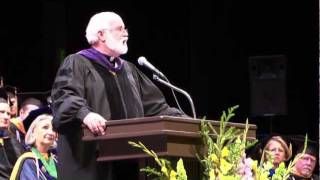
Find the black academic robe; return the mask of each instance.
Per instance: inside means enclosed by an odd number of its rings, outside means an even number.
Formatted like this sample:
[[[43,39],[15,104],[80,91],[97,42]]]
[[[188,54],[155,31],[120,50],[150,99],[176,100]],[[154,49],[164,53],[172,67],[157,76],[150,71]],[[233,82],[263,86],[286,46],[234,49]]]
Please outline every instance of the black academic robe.
[[[74,54],[67,57],[61,65],[57,73],[55,81],[52,90],[52,106],[54,118],[53,121],[54,128],[59,132],[58,147],[58,155],[59,159],[58,170],[58,179],[74,180],[81,179],[91,180],[100,179],[105,179],[111,175],[107,173],[110,169],[104,163],[98,164],[96,161],[98,151],[94,142],[83,142],[81,139],[83,136],[81,125],[84,118],[89,112],[94,112],[102,115],[105,119],[110,120],[162,115],[182,116],[182,114],[179,110],[169,107],[161,91],[153,84],[151,80],[147,77],[132,64],[124,60],[122,69],[114,74],[110,72],[98,62],[90,60],[78,54]]]
[[[0,137],[0,142],[1,140],[0,147],[0,180],[8,180],[12,171],[13,167],[15,164],[15,163],[19,157],[24,151],[24,149],[21,143],[17,141],[17,140],[9,131],[5,130],[6,137]]]
[[[319,177],[316,175],[315,174],[310,177],[311,178],[306,178],[295,175],[291,174],[293,175],[289,175],[291,176],[287,179],[290,180],[319,180]]]

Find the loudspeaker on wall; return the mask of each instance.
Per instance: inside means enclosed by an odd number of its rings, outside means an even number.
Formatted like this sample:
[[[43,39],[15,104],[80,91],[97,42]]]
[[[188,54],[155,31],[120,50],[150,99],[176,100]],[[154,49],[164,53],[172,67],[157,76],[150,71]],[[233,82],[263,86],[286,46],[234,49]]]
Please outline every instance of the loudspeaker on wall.
[[[249,57],[249,63],[250,85],[250,106],[251,116],[265,116],[286,115],[287,113],[286,75],[286,67],[287,59],[285,55],[269,55],[265,56],[253,56]]]

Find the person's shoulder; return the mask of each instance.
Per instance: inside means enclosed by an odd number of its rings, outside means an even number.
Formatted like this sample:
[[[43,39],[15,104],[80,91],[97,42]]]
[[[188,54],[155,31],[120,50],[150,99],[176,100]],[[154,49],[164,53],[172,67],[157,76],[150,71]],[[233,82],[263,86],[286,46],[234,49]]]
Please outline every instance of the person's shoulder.
[[[287,180],[303,180],[306,178],[298,176],[294,174],[290,174]],[[315,174],[314,174],[309,178],[307,179],[315,180],[319,180],[319,177]]]
[[[287,180],[298,180],[303,179],[301,177],[294,174],[290,174]]]
[[[319,180],[319,176],[317,174],[313,174],[312,176],[313,180]]]
[[[67,56],[66,57],[64,60],[65,61],[82,61],[86,59],[85,57],[77,53],[73,53],[75,54],[70,54]]]
[[[66,57],[64,59],[61,65],[63,67],[61,68],[72,67],[83,67],[88,66],[88,60],[83,56],[77,53],[73,53],[75,54],[70,54]]]
[[[37,157],[36,157],[34,153],[30,152],[26,152],[22,154],[18,159],[16,163],[20,165],[18,166],[22,166],[23,164],[27,164],[34,163]]]
[[[11,177],[17,177],[21,172],[23,166],[29,165],[30,164],[34,164],[35,158],[36,158],[34,154],[31,152],[26,152],[22,154],[18,159],[15,164],[13,169],[11,173]],[[14,179],[16,178],[12,178]]]
[[[36,157],[34,153],[30,152],[26,152],[22,154],[19,158],[21,160],[31,159],[35,159]]]
[[[293,180],[294,179],[292,175],[289,175],[289,176],[287,180]]]
[[[19,118],[12,118],[11,120],[10,118],[9,130],[11,133],[15,133],[16,131],[17,130],[22,133],[25,134],[26,132],[24,126],[22,122]]]

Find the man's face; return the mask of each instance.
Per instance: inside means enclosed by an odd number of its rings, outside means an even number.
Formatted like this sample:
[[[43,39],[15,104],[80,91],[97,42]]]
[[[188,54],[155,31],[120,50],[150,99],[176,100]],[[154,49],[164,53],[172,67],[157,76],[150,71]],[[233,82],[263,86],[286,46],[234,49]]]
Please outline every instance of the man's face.
[[[11,110],[10,109],[11,116],[16,116],[18,111],[17,106],[17,99],[15,97],[11,97],[10,99],[11,107],[10,106]]]
[[[295,166],[296,174],[303,177],[307,178],[311,176],[315,167],[316,163],[316,157],[312,156],[308,154],[304,154],[296,163]]]
[[[104,30],[109,32],[107,33],[105,33],[105,43],[108,48],[113,51],[117,54],[119,54],[119,55],[127,53],[128,49],[127,44],[128,39],[128,35],[127,28],[126,30],[124,24],[121,19],[118,20],[113,22],[110,29],[108,29]]]
[[[9,104],[5,103],[0,103],[0,130],[7,129],[9,125],[11,115],[10,117],[10,108]]]

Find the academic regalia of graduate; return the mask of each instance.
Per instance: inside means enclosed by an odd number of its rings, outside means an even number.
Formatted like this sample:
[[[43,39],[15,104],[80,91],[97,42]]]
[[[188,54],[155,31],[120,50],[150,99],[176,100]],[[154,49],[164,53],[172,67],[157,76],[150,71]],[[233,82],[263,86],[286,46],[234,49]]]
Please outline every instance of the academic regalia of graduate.
[[[53,177],[49,172],[47,167],[36,154],[30,151],[31,152],[26,152],[22,155],[20,156],[15,165],[10,177],[10,180],[56,180],[56,174]],[[55,154],[51,153],[49,153],[49,157],[52,162],[51,166],[55,166],[54,169],[56,168],[57,162]]]
[[[0,133],[0,180],[7,180],[10,176],[11,172],[16,161],[19,157],[24,151],[24,149],[21,143],[17,141],[17,140],[9,131],[5,130],[1,130]]]

